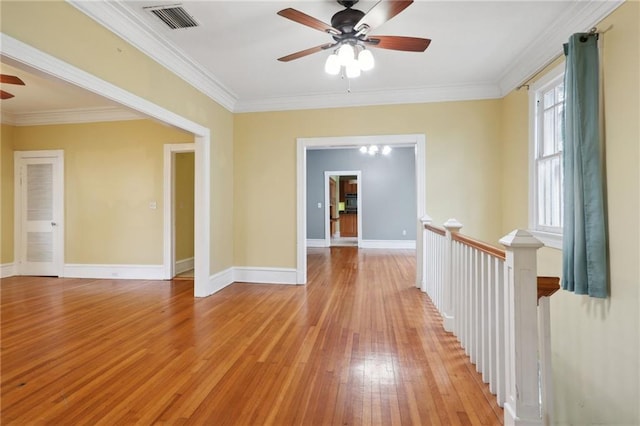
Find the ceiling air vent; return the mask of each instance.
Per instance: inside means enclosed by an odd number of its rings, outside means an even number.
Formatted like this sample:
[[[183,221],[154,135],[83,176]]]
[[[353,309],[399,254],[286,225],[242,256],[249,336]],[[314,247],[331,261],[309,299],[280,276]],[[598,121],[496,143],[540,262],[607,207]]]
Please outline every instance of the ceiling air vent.
[[[147,7],[144,8],[152,13],[156,16],[172,29],[195,27],[199,25],[191,15],[180,5],[168,5],[163,6]]]

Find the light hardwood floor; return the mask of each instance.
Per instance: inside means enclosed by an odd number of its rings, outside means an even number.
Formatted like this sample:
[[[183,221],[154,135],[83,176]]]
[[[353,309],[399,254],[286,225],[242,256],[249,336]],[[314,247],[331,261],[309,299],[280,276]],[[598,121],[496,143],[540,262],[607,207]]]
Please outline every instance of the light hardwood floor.
[[[208,424],[340,425],[379,424],[502,424],[502,412],[452,336],[444,332],[438,315],[426,296],[414,287],[415,263],[413,251],[358,250],[348,247],[309,250],[308,286],[234,284],[208,298],[194,299],[192,282],[98,280],[15,277],[1,280],[1,424]]]

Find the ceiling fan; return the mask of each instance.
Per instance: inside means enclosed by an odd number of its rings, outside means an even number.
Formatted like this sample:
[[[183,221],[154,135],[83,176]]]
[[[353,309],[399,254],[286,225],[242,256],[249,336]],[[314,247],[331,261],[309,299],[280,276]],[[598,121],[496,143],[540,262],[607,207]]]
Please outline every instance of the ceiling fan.
[[[6,84],[25,85],[25,84],[19,77],[11,75],[4,74],[0,74],[0,83]],[[0,99],[4,100],[5,99],[9,99],[14,97],[14,95],[10,93],[0,89]]]
[[[390,0],[381,0],[366,13],[352,8],[359,0],[338,0],[336,1],[346,8],[333,15],[330,25],[295,9],[291,8],[284,9],[278,12],[279,15],[311,28],[327,33],[333,37],[333,42],[310,48],[278,58],[279,61],[286,62],[301,58],[314,53],[334,48],[341,48],[346,45],[354,49],[358,48],[362,50],[368,47],[411,52],[424,52],[430,43],[430,39],[400,36],[370,35],[369,32],[386,22],[407,8],[414,0],[407,0],[398,1]]]

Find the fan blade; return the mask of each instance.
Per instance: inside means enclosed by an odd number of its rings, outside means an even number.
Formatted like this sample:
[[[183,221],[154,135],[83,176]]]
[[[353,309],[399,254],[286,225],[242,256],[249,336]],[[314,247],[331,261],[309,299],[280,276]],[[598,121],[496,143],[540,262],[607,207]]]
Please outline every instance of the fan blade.
[[[5,99],[9,99],[14,97],[14,95],[10,93],[6,92],[2,90],[0,90],[0,99],[4,100]]]
[[[341,32],[330,25],[323,22],[315,18],[297,10],[292,8],[287,8],[276,13],[281,16],[289,19],[293,21],[312,28],[320,31],[337,35],[341,35]]]
[[[377,4],[372,7],[360,20],[354,27],[355,31],[360,31],[364,29],[364,33],[375,28],[376,28],[392,18],[401,12],[411,4],[413,3],[413,0],[391,1],[380,0]]]
[[[363,40],[365,43],[371,47],[394,50],[414,52],[424,52],[430,44],[431,40],[422,38],[398,36],[383,36],[375,35]]]
[[[16,76],[3,74],[0,74],[0,82],[3,83],[21,85],[25,85],[25,84],[21,79]]]
[[[337,45],[337,43],[329,43],[322,45],[303,50],[277,59],[279,60],[277,61],[286,62],[293,60],[324,50],[329,49]]]

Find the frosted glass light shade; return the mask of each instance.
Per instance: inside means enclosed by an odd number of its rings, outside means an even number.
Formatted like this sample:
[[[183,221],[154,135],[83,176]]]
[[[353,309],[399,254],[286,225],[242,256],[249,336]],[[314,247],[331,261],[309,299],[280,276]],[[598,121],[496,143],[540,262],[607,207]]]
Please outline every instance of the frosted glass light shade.
[[[361,146],[363,147],[360,147],[359,151],[362,153],[367,153],[368,151],[367,147],[365,146]]]
[[[374,68],[375,62],[374,63],[374,58],[370,50],[363,50],[359,53],[358,58],[358,60],[359,66],[362,71],[368,71]]]
[[[335,54],[331,54],[327,59],[325,63],[325,72],[331,75],[335,75],[339,74],[341,68],[340,61],[337,55]]]
[[[392,148],[389,146],[387,145],[383,147],[382,152],[383,155],[387,155],[391,152]]]
[[[346,66],[346,74],[347,78],[356,78],[360,76],[361,72],[358,62],[355,60],[350,61]]]
[[[354,61],[354,51],[353,47],[349,44],[343,44],[338,50],[338,56],[340,60],[340,64],[344,66],[349,66],[347,65]]]

